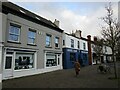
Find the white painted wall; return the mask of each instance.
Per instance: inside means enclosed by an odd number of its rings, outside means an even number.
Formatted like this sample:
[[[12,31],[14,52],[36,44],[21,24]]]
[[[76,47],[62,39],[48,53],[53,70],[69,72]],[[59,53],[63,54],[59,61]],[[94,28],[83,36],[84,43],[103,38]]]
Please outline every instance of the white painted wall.
[[[108,46],[103,46],[103,53],[106,54],[112,54],[112,49],[109,47]],[[106,47],[106,51],[105,53],[105,48]]]
[[[88,51],[88,46],[87,41],[83,40],[80,40],[80,50],[84,50],[83,45],[84,42],[86,46],[85,52],[86,51]]]
[[[87,41],[79,39],[73,36],[65,34],[63,34],[63,40],[65,40],[65,45],[62,47],[71,48],[71,39],[75,40],[74,41],[74,48],[72,49],[78,49],[78,48],[77,45],[78,40],[80,43],[80,48],[79,49],[81,50],[85,50],[83,49],[83,43],[87,44],[86,45],[86,49],[85,49],[87,52],[88,50],[88,48]]]

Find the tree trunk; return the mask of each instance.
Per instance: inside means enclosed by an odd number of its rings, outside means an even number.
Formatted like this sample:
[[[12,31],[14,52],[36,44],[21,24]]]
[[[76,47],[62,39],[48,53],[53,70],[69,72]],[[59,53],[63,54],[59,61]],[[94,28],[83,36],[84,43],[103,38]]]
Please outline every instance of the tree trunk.
[[[116,65],[115,57],[114,50],[112,48],[113,55],[112,53],[112,57],[114,65],[114,72],[115,78],[117,78],[117,74]]]

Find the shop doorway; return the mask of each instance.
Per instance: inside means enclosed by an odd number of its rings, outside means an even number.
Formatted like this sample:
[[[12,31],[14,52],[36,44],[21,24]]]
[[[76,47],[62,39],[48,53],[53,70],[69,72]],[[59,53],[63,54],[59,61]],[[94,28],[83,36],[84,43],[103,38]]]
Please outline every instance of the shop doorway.
[[[5,56],[4,63],[4,67],[3,71],[4,69],[3,73],[3,77],[6,78],[14,76],[13,75],[13,54],[7,54]]]

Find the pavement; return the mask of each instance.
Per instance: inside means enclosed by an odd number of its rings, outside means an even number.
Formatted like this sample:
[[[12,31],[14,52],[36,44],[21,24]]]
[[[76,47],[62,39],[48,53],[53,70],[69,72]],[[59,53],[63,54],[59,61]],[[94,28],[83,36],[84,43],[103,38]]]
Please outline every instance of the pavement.
[[[2,88],[4,89],[5,88],[118,88],[120,89],[120,77],[119,78],[119,79],[107,79],[110,77],[114,77],[114,72],[113,67],[111,67],[112,71],[111,73],[98,73],[96,69],[97,69],[98,65],[90,65],[88,66],[82,67],[80,73],[78,77],[75,76],[75,72],[74,69],[60,70],[55,71],[42,74],[35,75],[31,76],[29,76],[18,78],[8,80],[4,80],[2,84]],[[120,75],[120,69],[118,66],[117,68],[119,69],[117,69],[119,73],[118,74],[119,77]],[[116,65],[120,65],[120,63],[118,64]]]

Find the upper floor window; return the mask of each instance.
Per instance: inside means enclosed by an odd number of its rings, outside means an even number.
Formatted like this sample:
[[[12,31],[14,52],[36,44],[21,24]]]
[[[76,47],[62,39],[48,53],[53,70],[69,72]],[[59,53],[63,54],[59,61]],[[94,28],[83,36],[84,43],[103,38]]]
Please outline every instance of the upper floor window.
[[[46,38],[46,46],[49,47],[51,46],[51,35],[48,35],[47,33]]]
[[[65,40],[63,40],[63,45],[65,45]]]
[[[35,44],[36,35],[36,31],[30,29],[28,32],[28,44]]]
[[[55,37],[55,47],[59,47],[59,37]]]
[[[71,39],[71,47],[75,48],[74,47],[74,41],[75,40]]]
[[[83,48],[85,51],[86,47],[86,44],[84,42],[83,44]]]
[[[80,48],[80,42],[78,40],[77,47]]]
[[[10,24],[9,32],[9,36],[8,40],[10,41],[19,42],[20,40],[20,28],[22,28],[18,25],[12,24]]]
[[[105,45],[105,52],[107,52],[107,47]]]

